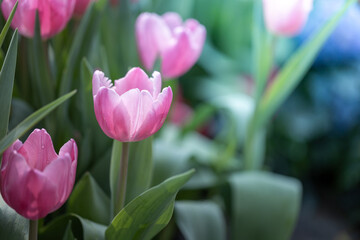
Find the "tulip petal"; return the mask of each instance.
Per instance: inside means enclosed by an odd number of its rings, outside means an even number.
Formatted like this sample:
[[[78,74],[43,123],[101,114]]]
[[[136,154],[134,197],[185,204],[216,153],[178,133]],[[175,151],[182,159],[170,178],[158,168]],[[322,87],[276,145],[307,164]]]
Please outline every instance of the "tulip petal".
[[[115,108],[120,102],[120,96],[115,92],[114,88],[111,88],[101,87],[97,94],[94,98],[94,105],[95,115],[98,122],[101,128],[104,132],[107,135],[112,138],[114,138],[114,125],[115,125],[113,117],[113,113],[115,109]]]
[[[113,85],[110,79],[106,77],[104,73],[98,70],[96,70],[93,75],[92,82],[92,90],[93,96],[95,96],[101,87],[111,88]]]
[[[41,171],[50,163],[58,157],[53,147],[53,144],[50,136],[45,129],[35,129],[29,136],[25,142],[18,151],[24,157],[31,168],[37,169]]]
[[[13,28],[18,28],[20,33],[28,37],[32,37],[34,35],[35,19],[35,14],[37,10],[39,14],[41,32],[41,36],[45,39],[51,37],[61,31],[65,26],[69,20],[72,15],[74,8],[76,0],[50,0],[36,1],[24,0],[19,2],[19,4],[13,20],[11,24]],[[1,5],[2,11],[5,17],[8,18],[9,15],[16,1],[17,0],[3,0]]]
[[[155,71],[152,75],[152,78],[149,79],[153,82],[153,88],[152,95],[154,99],[156,99],[161,91],[161,89],[162,81],[161,76],[159,72]]]
[[[167,48],[171,44],[173,40],[172,35],[169,28],[159,15],[149,13],[143,13],[139,15],[136,21],[136,36],[138,49],[141,61],[147,70],[152,70],[154,64],[157,57],[163,49]]]
[[[155,133],[161,128],[165,121],[170,108],[173,96],[172,90],[169,86],[163,89],[163,90],[159,95],[155,102],[153,104],[153,109],[152,109],[154,113],[153,119],[154,123],[149,134],[149,136],[153,135]],[[143,132],[143,129],[138,130]]]
[[[193,66],[200,56],[205,39],[206,35],[206,30],[201,24],[195,24],[194,20],[187,24],[192,25],[192,29],[184,28],[176,28],[177,41],[175,45],[169,48],[163,52],[162,57],[163,58],[161,67],[163,75],[167,78],[174,78],[179,76],[183,74],[187,71]]]
[[[164,20],[167,25],[171,30],[172,31],[177,27],[182,26],[182,19],[180,15],[178,13],[174,12],[168,12],[162,15],[162,19]]]
[[[47,181],[51,182],[56,188],[56,198],[53,203],[53,205],[50,212],[54,211],[64,204],[64,203],[70,194],[75,180],[71,175],[70,177],[71,171],[71,166],[72,160],[69,153],[67,153],[60,157],[47,166],[43,172],[47,179]],[[61,171],[58,170],[61,169]]]
[[[53,205],[56,200],[56,186],[47,180],[43,173],[35,169],[31,169],[23,156],[18,153],[14,152],[11,155],[7,172],[4,180],[1,184],[1,191],[5,201],[10,206],[23,216],[30,219],[38,219],[47,215],[53,206]]]
[[[19,140],[17,139],[11,146],[4,151],[1,166],[1,170],[5,169],[7,166],[8,160],[9,162],[10,155],[14,150],[16,151],[24,144]]]
[[[134,121],[130,138],[131,141],[139,141],[144,139],[151,135],[151,131],[154,125],[156,120],[153,111],[153,98],[149,92],[147,91],[141,91],[139,97],[138,105],[136,107],[136,115],[133,116]],[[130,111],[135,111],[135,109],[127,109]]]
[[[67,154],[69,154],[71,158],[72,162],[73,161],[77,160],[78,152],[77,146],[75,141],[72,139],[69,140],[69,141],[62,146],[59,152],[59,157],[63,157]]]
[[[115,89],[119,96],[132,89],[146,90],[152,93],[153,91],[153,82],[152,80],[148,78],[147,74],[140,68],[131,68],[133,69],[129,70],[125,77],[115,81]]]
[[[274,33],[279,35],[290,36],[297,34],[302,28],[305,23],[306,23],[308,15],[312,8],[313,0],[263,0],[265,20],[266,25],[269,30]]]

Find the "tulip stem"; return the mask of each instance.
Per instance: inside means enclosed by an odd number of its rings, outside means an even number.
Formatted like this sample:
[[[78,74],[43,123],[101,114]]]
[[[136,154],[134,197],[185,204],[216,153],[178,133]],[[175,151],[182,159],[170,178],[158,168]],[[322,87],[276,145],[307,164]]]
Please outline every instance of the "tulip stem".
[[[38,220],[29,220],[29,240],[37,240],[38,226]]]
[[[128,166],[129,148],[130,143],[128,142],[123,142],[122,146],[122,150],[120,162],[120,170],[118,178],[117,189],[116,198],[115,209],[114,215],[118,215],[116,214],[124,207],[125,203],[126,195],[127,175]]]

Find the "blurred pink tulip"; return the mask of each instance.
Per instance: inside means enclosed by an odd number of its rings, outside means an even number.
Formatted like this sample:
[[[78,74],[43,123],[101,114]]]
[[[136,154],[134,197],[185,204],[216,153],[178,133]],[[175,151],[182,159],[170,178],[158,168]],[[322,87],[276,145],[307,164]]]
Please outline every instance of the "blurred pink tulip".
[[[140,141],[152,135],[160,129],[164,122],[169,111],[173,95],[170,87],[166,87],[161,91],[161,75],[157,72],[153,72],[153,78],[149,78],[143,70],[139,68],[132,68],[125,77],[115,81],[115,87],[112,83],[101,71],[95,71],[93,75],[93,94],[95,114],[98,122],[105,134],[111,138],[124,142]]]
[[[162,16],[152,13],[141,13],[136,22],[136,33],[137,45],[141,60],[146,69],[152,70],[157,57],[162,58],[161,69],[162,74],[167,78],[173,78],[178,77],[184,74],[193,66],[200,56],[206,37],[206,28],[194,19],[188,19],[183,23],[181,18],[177,13],[169,12]]]
[[[30,135],[24,144],[18,140],[14,143],[4,152],[0,175],[0,188],[4,201],[17,212],[26,218],[34,220],[45,217],[47,214],[56,210],[63,205],[71,193],[75,179],[77,163],[77,155],[78,153],[76,144],[73,139],[69,140],[60,150],[59,155],[54,151],[53,144],[50,136],[45,129],[35,129]]]
[[[301,31],[307,20],[309,14],[312,9],[313,5],[313,0],[263,0],[264,13],[266,25],[269,31],[277,35],[292,36],[297,34]]]
[[[72,16],[76,0],[20,0],[15,14],[11,26],[14,28],[18,28],[19,32],[23,35],[27,37],[33,37],[34,33],[36,11],[40,12],[39,13],[40,25],[42,38],[45,39],[49,38],[62,31],[65,26]],[[1,4],[2,13],[7,20],[10,14],[12,9],[16,2],[16,0],[3,0]]]
[[[89,6],[90,2],[95,1],[97,0],[76,0],[74,11],[74,14],[79,16],[83,15],[86,11],[87,7]]]

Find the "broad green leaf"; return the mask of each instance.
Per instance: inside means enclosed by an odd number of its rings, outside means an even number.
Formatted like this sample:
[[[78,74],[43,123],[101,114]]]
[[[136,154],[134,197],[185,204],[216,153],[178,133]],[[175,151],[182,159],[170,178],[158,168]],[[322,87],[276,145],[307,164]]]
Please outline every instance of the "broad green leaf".
[[[17,213],[5,203],[3,199],[0,194],[0,233],[1,239],[12,240],[26,240],[28,239],[28,235],[29,221]]]
[[[39,235],[38,240],[49,240],[47,239],[55,240],[63,240],[69,222],[71,221],[72,229],[73,234],[76,239],[91,240],[105,240],[105,234],[106,226],[99,224],[83,218],[75,214],[66,214],[59,217],[54,220],[44,227],[39,229]]]
[[[48,114],[65,101],[71,97],[76,93],[76,90],[73,91],[46,105],[32,114],[24,120],[16,127],[8,133],[5,137],[0,140],[0,154],[2,154],[15,140],[19,138],[27,131]]]
[[[5,59],[3,66],[0,73],[0,107],[1,111],[0,118],[0,139],[4,137],[8,130],[8,126],[13,89],[14,80],[16,64],[17,54],[18,33],[19,32],[15,31],[12,37]]]
[[[156,234],[152,229],[156,228],[158,231],[162,230],[156,224],[160,217],[162,220],[165,212],[168,217],[169,206],[173,204],[177,193],[182,186],[189,180],[194,173],[194,169],[190,171],[170,178],[158,185],[148,190],[133,200],[120,211],[106,231],[106,239],[110,240],[114,239],[130,240],[145,239],[149,239]]]
[[[8,31],[8,30],[10,26],[15,13],[18,5],[18,1],[17,0],[6,22],[0,34],[0,48],[1,48]]]
[[[71,229],[72,221],[70,220],[66,228],[63,239],[61,240],[75,240],[75,238],[74,237]]]
[[[225,219],[221,210],[219,206],[213,202],[209,201],[179,201],[175,203],[175,216],[176,222],[182,234],[186,240],[198,240],[202,239],[211,240],[226,240],[226,224]]]
[[[153,169],[152,156],[152,137],[147,138],[147,139],[137,142],[130,143],[129,159],[128,168],[127,180],[126,195],[126,204],[132,200],[150,187],[152,176]]]
[[[144,238],[144,239],[148,240],[153,239],[153,237],[157,235],[160,231],[166,227],[170,221],[173,214],[174,207],[175,201],[174,200],[168,207],[156,221],[156,222],[149,231]]]
[[[339,10],[337,14],[332,17],[316,34],[309,38],[307,42],[289,59],[281,71],[276,77],[272,85],[265,93],[260,102],[258,115],[256,119],[256,128],[260,127],[267,122],[268,119],[273,115],[275,111],[284,101],[290,94],[298,84],[311,66],[320,49],[337,25],[337,24],[346,11],[356,0],[348,0],[344,6]]]
[[[232,239],[271,240],[288,240],[292,233],[298,214],[300,208],[302,187],[300,182],[296,179],[270,173],[262,172],[253,172],[249,171],[244,173],[237,173],[230,176],[229,181],[232,192]]]
[[[68,206],[68,213],[74,213],[82,217],[101,224],[107,225],[110,220],[110,201],[108,197],[98,185],[95,180],[90,173],[85,173],[85,174],[76,185],[69,199]]]

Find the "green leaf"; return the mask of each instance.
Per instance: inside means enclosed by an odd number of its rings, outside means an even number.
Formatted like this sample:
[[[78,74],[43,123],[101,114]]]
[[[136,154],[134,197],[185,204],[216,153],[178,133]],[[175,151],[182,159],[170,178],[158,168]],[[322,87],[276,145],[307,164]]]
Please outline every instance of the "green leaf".
[[[290,94],[298,84],[311,66],[314,60],[324,43],[330,35],[346,11],[356,0],[348,0],[341,10],[328,21],[316,34],[309,38],[307,42],[287,61],[287,63],[281,71],[276,77],[272,85],[265,93],[263,98],[261,99],[259,107],[259,114],[256,120],[257,128],[262,126],[273,115],[275,111],[284,101]]]
[[[232,239],[270,240],[286,240],[290,239],[299,212],[301,200],[301,183],[296,179],[270,173],[262,172],[246,172],[233,174],[229,179],[232,191]]]
[[[3,66],[0,73],[0,107],[1,111],[0,118],[0,139],[4,137],[8,130],[8,126],[13,89],[14,80],[16,64],[17,54],[18,32],[15,30],[7,52]]]
[[[85,173],[85,174],[76,185],[69,199],[68,206],[68,212],[77,214],[82,217],[101,224],[107,225],[110,220],[110,200],[103,191],[98,185],[95,180],[90,173]]]
[[[66,228],[63,239],[61,240],[75,240],[75,238],[74,237],[71,229],[72,221],[70,220]]]
[[[152,230],[156,228],[158,232],[161,228],[155,224],[158,222],[159,218],[167,220],[163,214],[166,213],[166,216],[169,216],[169,206],[174,203],[176,195],[179,190],[191,177],[195,173],[194,169],[187,172],[168,179],[162,183],[148,190],[132,201],[120,211],[106,231],[106,239],[110,240],[120,239],[124,240],[149,239],[157,233]]]
[[[170,221],[173,214],[174,206],[175,202],[176,201],[172,202],[162,214],[156,221],[156,222],[149,231],[144,238],[144,239],[148,240],[149,239],[153,239],[153,237],[157,235],[160,231],[166,227]]]
[[[83,218],[77,215],[73,214],[67,214],[57,218],[44,227],[39,229],[39,240],[49,240],[47,239],[56,240],[63,240],[65,233],[66,235],[66,230],[69,223],[71,220],[72,230],[73,234],[76,239],[91,240],[105,240],[105,234],[106,226],[99,224]]]
[[[31,128],[48,114],[65,101],[71,97],[76,93],[76,90],[73,91],[57,99],[38,110],[32,114],[24,120],[16,127],[7,134],[0,142],[0,154],[2,154],[15,140],[19,138],[27,131]]]
[[[8,30],[10,26],[15,13],[18,5],[18,1],[17,0],[6,22],[0,34],[0,48],[1,48],[8,31]]]
[[[12,240],[27,240],[28,238],[29,221],[17,213],[5,203],[3,199],[0,194],[0,227],[1,239]]]
[[[211,240],[226,240],[226,224],[225,219],[221,210],[219,206],[213,202],[209,201],[179,201],[175,203],[175,214],[176,222],[182,234],[186,240],[198,240],[202,239]]]
[[[127,180],[126,197],[126,204],[132,200],[150,187],[152,176],[153,169],[152,156],[152,137],[147,138],[147,139],[137,142],[130,143],[129,160]]]

